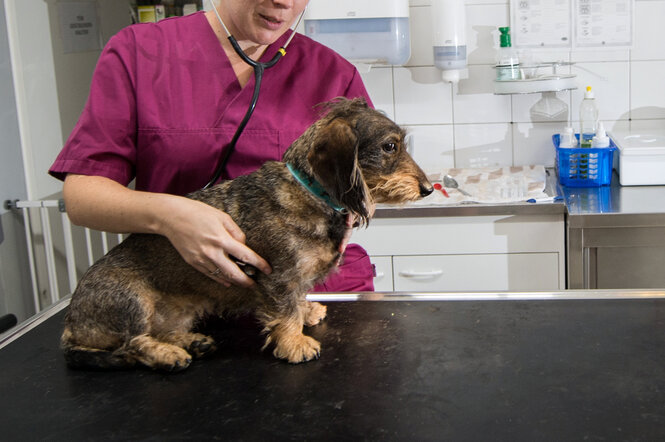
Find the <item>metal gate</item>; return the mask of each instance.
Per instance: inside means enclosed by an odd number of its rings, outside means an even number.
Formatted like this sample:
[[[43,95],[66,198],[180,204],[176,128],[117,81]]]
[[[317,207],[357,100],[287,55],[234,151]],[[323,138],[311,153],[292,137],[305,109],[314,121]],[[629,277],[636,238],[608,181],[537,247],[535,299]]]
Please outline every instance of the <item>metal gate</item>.
[[[67,215],[63,199],[57,200],[24,201],[18,200],[5,202],[5,208],[21,212],[24,221],[25,235],[32,287],[32,294],[35,312],[39,312],[74,291],[80,275],[100,257],[107,253],[110,248],[125,239],[123,234],[110,234],[72,225]],[[46,292],[46,296],[41,296]]]

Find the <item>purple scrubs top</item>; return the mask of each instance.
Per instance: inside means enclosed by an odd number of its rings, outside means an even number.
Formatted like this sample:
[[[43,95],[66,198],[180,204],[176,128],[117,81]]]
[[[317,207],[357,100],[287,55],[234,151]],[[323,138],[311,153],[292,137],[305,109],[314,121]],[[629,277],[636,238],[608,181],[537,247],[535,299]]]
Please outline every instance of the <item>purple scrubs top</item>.
[[[229,61],[203,12],[183,17],[163,20],[156,24],[144,24],[126,27],[110,40],[101,55],[93,77],[89,98],[78,122],[48,173],[63,180],[67,173],[103,176],[126,185],[134,178],[137,190],[183,195],[202,187],[214,173],[223,148],[227,146],[246,111],[253,93],[254,77],[242,89]],[[280,160],[286,149],[318,116],[315,106],[339,96],[352,97],[362,96],[371,102],[358,73],[352,65],[329,49],[297,33],[277,66],[265,70],[259,101],[255,111],[229,160],[224,178],[231,178],[256,170],[265,160]],[[358,245],[349,245],[341,269],[317,290],[324,291],[372,290],[372,268],[366,253]],[[266,50],[261,61],[269,61],[288,38],[284,35]]]

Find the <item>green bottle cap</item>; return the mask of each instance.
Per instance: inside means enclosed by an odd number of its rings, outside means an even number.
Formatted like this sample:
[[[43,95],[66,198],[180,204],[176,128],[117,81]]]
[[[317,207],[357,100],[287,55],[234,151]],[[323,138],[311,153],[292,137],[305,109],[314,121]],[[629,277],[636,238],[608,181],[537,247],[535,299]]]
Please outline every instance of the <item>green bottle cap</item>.
[[[500,27],[499,30],[501,34],[500,35],[500,47],[511,47],[510,27]]]

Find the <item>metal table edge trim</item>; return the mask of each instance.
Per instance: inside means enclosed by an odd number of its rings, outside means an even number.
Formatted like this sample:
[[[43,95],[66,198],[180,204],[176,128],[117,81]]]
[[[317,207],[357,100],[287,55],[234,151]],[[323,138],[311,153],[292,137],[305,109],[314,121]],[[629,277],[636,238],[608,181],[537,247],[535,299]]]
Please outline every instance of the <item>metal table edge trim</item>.
[[[644,299],[665,299],[665,290],[643,290],[609,289],[607,290],[576,290],[537,292],[460,292],[438,293],[388,292],[333,293],[314,293],[306,295],[308,301],[328,302],[361,301],[503,301],[582,300]]]
[[[0,350],[12,342],[24,335],[68,306],[71,300],[71,295],[68,295],[25,321],[19,324],[14,328],[2,335],[0,335]]]
[[[306,296],[307,301],[328,302],[377,301],[427,301],[431,302],[442,301],[512,301],[605,300],[652,299],[665,299],[665,289],[659,290],[632,290],[613,289],[609,290],[577,290],[538,292],[459,292],[437,293],[387,292],[322,293],[311,293]],[[20,324],[0,337],[0,350],[61,311],[68,306],[71,300],[71,296],[67,296],[36,315]]]

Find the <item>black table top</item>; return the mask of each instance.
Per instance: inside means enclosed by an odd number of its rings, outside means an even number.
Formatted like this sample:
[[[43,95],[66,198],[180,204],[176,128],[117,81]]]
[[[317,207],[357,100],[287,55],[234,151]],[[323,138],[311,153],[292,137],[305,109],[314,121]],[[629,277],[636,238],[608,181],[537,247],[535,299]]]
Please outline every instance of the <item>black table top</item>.
[[[58,346],[63,315],[62,311],[0,351],[0,440],[331,440],[504,440],[553,441],[593,439],[614,440],[665,440],[665,300],[661,299],[617,300],[398,302],[341,302],[328,304],[329,318],[306,332],[322,342],[321,359],[296,366],[274,359],[269,351],[261,352],[262,338],[252,318],[207,324],[207,329],[222,344],[215,355],[195,362],[181,374],[164,374],[144,369],[113,372],[75,371],[67,368]]]

